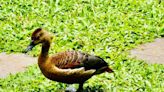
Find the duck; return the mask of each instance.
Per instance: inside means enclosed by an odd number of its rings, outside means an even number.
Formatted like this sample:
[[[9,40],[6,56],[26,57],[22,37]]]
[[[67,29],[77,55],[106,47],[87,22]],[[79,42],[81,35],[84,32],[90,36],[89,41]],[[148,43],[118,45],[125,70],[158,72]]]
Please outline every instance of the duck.
[[[32,50],[32,48],[39,44],[43,45],[42,46],[40,54],[38,58],[38,65],[43,75],[50,80],[60,82],[68,84],[79,84],[79,86],[77,90],[77,92],[82,92],[84,82],[91,78],[92,76],[106,72],[110,73],[114,72],[113,71],[109,66],[107,62],[100,57],[98,56],[92,55],[78,51],[72,50],[67,51],[59,52],[51,56],[49,56],[49,52],[50,46],[52,42],[53,36],[50,32],[47,31],[42,28],[36,28],[32,34],[30,43],[24,51],[24,53],[28,53],[27,52]]]

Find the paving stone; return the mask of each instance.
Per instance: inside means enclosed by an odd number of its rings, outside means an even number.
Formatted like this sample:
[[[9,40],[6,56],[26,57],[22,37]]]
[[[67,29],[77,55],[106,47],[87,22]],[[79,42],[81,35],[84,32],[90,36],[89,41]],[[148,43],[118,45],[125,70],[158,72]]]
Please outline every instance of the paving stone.
[[[164,38],[159,38],[154,41],[154,42],[143,44],[139,46],[135,49],[131,50],[131,55],[132,57],[136,57],[136,58],[144,60],[148,63],[153,63],[164,64]]]
[[[26,67],[33,64],[36,64],[37,60],[38,59],[24,54],[12,54],[0,53],[0,78],[5,78],[7,75],[12,74],[16,74],[14,73],[25,71]]]

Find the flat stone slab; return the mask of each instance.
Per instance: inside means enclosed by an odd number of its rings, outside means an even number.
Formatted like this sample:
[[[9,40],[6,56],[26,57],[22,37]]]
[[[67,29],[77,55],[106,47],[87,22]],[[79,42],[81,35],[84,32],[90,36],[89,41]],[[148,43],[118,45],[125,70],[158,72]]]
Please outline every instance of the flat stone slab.
[[[164,64],[164,38],[159,38],[154,41],[155,42],[143,44],[137,47],[137,48],[130,51],[131,52],[131,56],[133,57],[137,57],[136,58],[144,60],[148,63],[153,63]]]
[[[0,78],[4,78],[8,75],[10,74],[14,74],[18,72],[24,71],[25,70],[27,66],[34,64],[36,64],[37,60],[36,58],[23,54],[12,54],[0,53]]]

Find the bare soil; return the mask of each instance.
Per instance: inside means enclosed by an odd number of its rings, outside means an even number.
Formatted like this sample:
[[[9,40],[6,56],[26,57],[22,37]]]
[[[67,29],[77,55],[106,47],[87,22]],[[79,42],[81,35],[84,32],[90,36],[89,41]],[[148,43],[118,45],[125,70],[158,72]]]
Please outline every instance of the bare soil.
[[[0,78],[4,78],[8,75],[10,74],[14,74],[18,72],[24,71],[25,70],[27,66],[34,64],[37,62],[37,59],[33,57],[27,56],[29,55],[21,54],[12,54],[0,53]]]
[[[138,58],[139,59],[144,60],[148,63],[154,63],[152,64],[156,63],[160,64],[164,64],[164,38],[159,38],[154,41],[155,42],[143,44],[139,46],[135,49],[131,50],[131,56],[134,57]]]

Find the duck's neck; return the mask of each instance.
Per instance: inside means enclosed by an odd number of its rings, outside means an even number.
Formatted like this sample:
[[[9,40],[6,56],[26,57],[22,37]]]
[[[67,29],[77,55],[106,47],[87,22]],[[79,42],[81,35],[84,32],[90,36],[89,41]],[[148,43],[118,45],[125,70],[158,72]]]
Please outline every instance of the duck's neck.
[[[50,44],[51,42],[47,40],[48,41],[43,42],[42,45],[41,53],[39,57],[39,62],[44,62],[48,59],[49,55],[48,54],[50,46]]]

